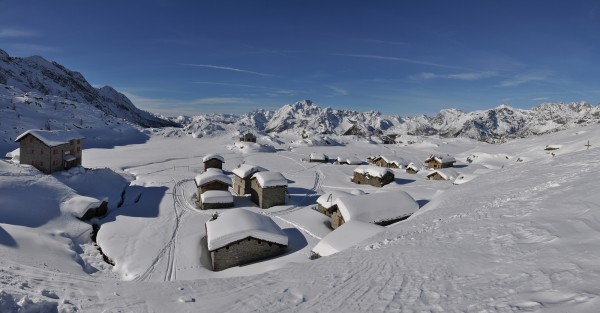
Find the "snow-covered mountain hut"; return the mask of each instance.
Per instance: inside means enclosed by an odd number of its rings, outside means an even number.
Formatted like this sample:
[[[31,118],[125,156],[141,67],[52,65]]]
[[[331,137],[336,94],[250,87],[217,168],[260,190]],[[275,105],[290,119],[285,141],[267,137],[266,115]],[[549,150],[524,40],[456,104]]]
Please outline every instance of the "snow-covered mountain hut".
[[[406,168],[406,173],[413,174],[415,174],[419,172],[419,168],[412,162],[408,164]]]
[[[20,148],[20,163],[30,165],[47,174],[57,171],[66,170],[72,167],[82,164],[82,140],[85,138],[75,131],[55,130],[27,130],[16,138],[14,142],[19,142]]]
[[[232,194],[228,191],[222,190],[208,190],[200,195],[200,205],[202,210],[216,209],[234,207],[234,202]]]
[[[250,193],[251,185],[251,178],[253,174],[262,171],[267,171],[263,167],[247,164],[242,164],[236,168],[232,171],[234,175],[233,186],[234,191],[239,195],[244,195]]]
[[[335,202],[338,198],[348,196],[352,196],[353,194],[344,191],[338,190],[333,191],[322,195],[317,199],[317,211],[330,217],[337,209]]]
[[[394,181],[395,177],[392,171],[387,168],[380,167],[368,165],[360,165],[354,170],[353,175],[351,181],[357,184],[366,184],[377,187],[381,187]]]
[[[274,221],[270,217],[243,209],[236,209],[219,214],[216,219],[210,220],[205,224],[207,237],[207,246],[210,256],[213,270],[218,271],[233,267],[274,257],[284,252],[288,244],[288,237]]]
[[[392,191],[338,198],[335,203],[339,209],[331,215],[331,225],[334,229],[351,220],[356,220],[385,226],[402,220],[407,218],[419,209],[418,203],[406,192],[397,190]]]
[[[257,137],[253,134],[249,132],[248,132],[239,138],[240,143],[241,142],[252,142],[256,143]]]
[[[324,163],[328,162],[328,158],[325,154],[321,153],[316,153],[314,152],[309,155],[309,162]]]
[[[364,162],[358,158],[353,156],[349,157],[344,157],[338,156],[336,159],[335,165],[336,164],[341,164],[356,165],[360,165]]]
[[[398,158],[396,158],[385,156],[378,156],[374,158],[373,157],[372,162],[373,164],[380,167],[396,168],[400,168],[404,165],[404,161]]]
[[[222,164],[226,162],[225,161],[224,159],[221,155],[215,154],[207,154],[209,155],[204,156],[202,160],[204,164],[204,167],[205,171],[210,168],[213,168],[222,169]]]
[[[200,195],[209,190],[220,190],[227,191],[232,184],[231,178],[230,178],[221,171],[223,170],[211,168],[203,173],[196,176],[195,181],[197,187],[197,191],[198,199],[200,199]]]
[[[447,168],[445,169],[438,169],[426,175],[427,179],[432,180],[452,180],[456,179],[459,175],[459,174],[456,170]]]
[[[251,179],[251,187],[250,192],[251,196],[251,200],[261,208],[263,209],[267,209],[273,206],[280,205],[284,205],[286,202],[287,186],[287,180],[280,172],[274,172],[266,171],[264,172],[258,172],[254,174]]]
[[[455,162],[456,162],[455,158],[450,156],[444,156],[434,155],[432,154],[423,162],[430,168],[436,169],[443,168],[453,167]]]

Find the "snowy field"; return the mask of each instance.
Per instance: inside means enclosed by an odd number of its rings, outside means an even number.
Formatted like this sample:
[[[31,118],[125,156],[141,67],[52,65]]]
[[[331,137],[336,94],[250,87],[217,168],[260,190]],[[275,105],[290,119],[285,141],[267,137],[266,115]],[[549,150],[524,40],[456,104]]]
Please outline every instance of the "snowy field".
[[[410,137],[411,145],[383,145],[349,136],[335,137],[336,145],[315,145],[294,135],[258,136],[258,144],[236,142],[237,134],[200,138],[167,136],[170,131],[154,130],[145,143],[89,149],[83,151],[83,168],[46,176],[31,168],[0,160],[0,312],[274,312],[291,311],[314,312],[594,312],[600,311],[600,195],[595,193],[600,165],[595,139],[600,137],[600,126],[590,126],[494,145],[469,140]],[[280,172],[288,179],[288,204],[261,211],[248,197],[234,196],[235,209],[243,208],[271,216],[289,238],[289,248],[283,256],[214,273],[210,268],[204,226],[214,211],[197,210],[194,177],[203,171],[202,157],[213,152],[224,156],[224,172],[232,178],[231,171],[243,162]],[[337,190],[372,192],[402,190],[410,194],[420,206],[417,213],[354,247],[316,260],[310,260],[311,249],[331,231],[328,218],[313,209],[320,194]],[[333,160],[338,156],[364,159],[379,154],[419,166],[432,153],[455,156],[457,181],[427,181],[427,169],[409,175],[402,169],[393,169],[395,181],[381,188],[354,184],[349,180],[356,165],[306,162],[311,153],[323,153]],[[75,218],[67,200],[80,195],[108,201],[109,215],[94,222],[102,225],[97,235],[97,244],[115,265],[107,264],[90,237],[92,226]],[[593,145],[588,149],[584,145],[589,139]]]

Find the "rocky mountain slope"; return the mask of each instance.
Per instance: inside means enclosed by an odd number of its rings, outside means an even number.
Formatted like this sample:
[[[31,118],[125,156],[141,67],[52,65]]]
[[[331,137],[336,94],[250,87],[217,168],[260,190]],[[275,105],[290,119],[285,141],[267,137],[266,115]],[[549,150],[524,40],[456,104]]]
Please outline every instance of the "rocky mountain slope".
[[[136,108],[128,98],[111,87],[107,86],[98,89],[91,86],[81,74],[70,70],[55,62],[51,62],[39,56],[34,56],[23,58],[11,57],[4,51],[0,49],[0,84],[13,87],[25,92],[34,92],[42,96],[55,96],[67,100],[92,106],[111,116],[121,118],[144,127],[178,126],[176,123],[159,118],[148,112]]]

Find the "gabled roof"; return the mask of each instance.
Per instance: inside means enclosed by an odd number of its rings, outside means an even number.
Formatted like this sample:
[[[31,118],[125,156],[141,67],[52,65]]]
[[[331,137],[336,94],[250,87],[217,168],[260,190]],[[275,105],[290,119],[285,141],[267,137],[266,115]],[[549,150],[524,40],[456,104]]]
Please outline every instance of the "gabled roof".
[[[449,180],[454,179],[459,176],[459,173],[455,170],[451,168],[445,168],[443,169],[439,169],[432,172],[428,174],[427,175],[426,177],[428,178],[436,174],[436,173],[440,175],[444,180]]]
[[[239,177],[244,178],[249,176],[257,172],[262,172],[267,170],[259,166],[247,164],[242,164],[236,168],[232,170],[233,174],[237,175]]]
[[[334,203],[338,198],[348,196],[354,196],[351,193],[339,190],[334,190],[334,191],[327,193],[324,194],[319,197],[316,202],[322,206],[328,209],[334,205]]]
[[[425,161],[425,163],[430,163],[428,162],[434,161],[443,164],[451,163],[455,163],[456,162],[455,158],[450,156],[446,156],[430,155]]]
[[[266,171],[264,172],[258,172],[252,175],[252,179],[256,179],[259,185],[263,188],[270,187],[283,186],[287,186],[287,180],[281,173],[277,172]]]
[[[351,165],[359,165],[363,163],[359,158],[353,156],[347,157],[338,156],[336,160],[337,160],[338,163],[340,163],[344,162]]]
[[[217,219],[206,222],[208,251],[213,251],[226,246],[234,242],[250,237],[287,246],[288,244],[288,237],[274,221],[270,217],[239,208],[226,211],[220,214]]]
[[[321,239],[321,241],[311,250],[321,256],[327,256],[349,248],[373,236],[386,230],[385,227],[355,220],[351,220],[343,224]]]
[[[419,171],[419,169],[415,164],[411,162],[411,163],[408,164],[406,168],[406,170],[411,169],[415,171]]]
[[[220,155],[216,154],[209,154],[205,156],[204,156],[202,160],[204,162],[206,162],[211,159],[215,159],[219,160],[224,163],[225,162],[224,158]]]
[[[27,135],[30,134],[38,139],[48,146],[51,147],[69,143],[70,140],[83,139],[84,137],[76,131],[54,130],[49,131],[47,130],[35,130],[31,129],[26,131],[20,135],[15,139],[15,142],[18,142],[22,139]]]
[[[345,223],[351,220],[356,220],[365,222],[374,223],[386,221],[404,217],[411,215],[419,209],[418,203],[407,193],[403,191],[396,190],[377,193],[338,198],[335,203],[344,219]]]
[[[368,174],[369,176],[376,177],[382,177],[387,173],[393,173],[390,169],[386,168],[369,165],[359,165],[354,171],[355,173],[364,174]]]
[[[228,191],[220,190],[208,190],[201,194],[201,202],[204,203],[233,203],[233,198],[232,194]]]
[[[213,181],[219,181],[229,185],[233,185],[231,179],[220,170],[218,169],[212,169],[214,170],[207,171],[203,173],[198,175],[195,177],[195,181],[197,186],[200,186]]]

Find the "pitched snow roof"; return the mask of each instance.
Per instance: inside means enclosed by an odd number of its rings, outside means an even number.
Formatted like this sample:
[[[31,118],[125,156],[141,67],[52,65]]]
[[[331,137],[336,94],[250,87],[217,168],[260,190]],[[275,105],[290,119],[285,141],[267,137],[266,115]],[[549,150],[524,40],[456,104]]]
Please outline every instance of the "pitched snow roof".
[[[205,162],[211,159],[217,159],[221,161],[221,162],[225,162],[224,158],[220,155],[216,154],[209,154],[205,156],[204,156],[202,160],[204,162]]]
[[[218,190],[208,190],[201,194],[201,202],[204,203],[233,203],[233,198],[232,194],[228,191]]]
[[[265,171],[267,172],[258,172],[252,175],[252,179],[256,179],[261,187],[266,188],[264,187],[287,186],[287,180],[281,173],[277,172]]]
[[[68,162],[76,160],[76,157],[72,155],[68,154],[66,155],[64,155],[63,159]]]
[[[326,158],[325,154],[321,153],[316,153],[314,152],[310,154],[310,160],[316,160],[325,161],[326,159]]]
[[[50,147],[68,143],[70,140],[81,139],[85,138],[76,131],[54,130],[49,131],[47,130],[38,130],[30,129],[18,136],[14,141],[17,142],[24,138],[26,135],[30,134],[37,138],[45,144]]]
[[[369,223],[356,220],[352,220],[343,224],[321,239],[321,241],[311,250],[321,256],[327,256],[349,248],[387,229],[385,227]]]
[[[437,172],[444,180],[448,180],[455,179],[459,174],[456,170],[449,168],[445,168],[443,169],[439,169],[432,172],[426,175],[428,176],[425,177],[429,178],[431,176],[435,175]]]
[[[415,164],[411,162],[411,163],[408,164],[406,168],[407,170],[410,169],[414,170],[415,171],[419,171],[419,169]]]
[[[97,208],[101,205],[103,201],[92,197],[82,196],[75,196],[61,204],[61,211],[70,213],[79,218],[85,215],[86,212],[90,209]]]
[[[239,177],[244,178],[253,174],[256,172],[266,171],[267,170],[259,166],[247,164],[242,164],[238,167],[232,170],[232,172]]]
[[[233,209],[220,214],[217,219],[206,222],[207,242],[209,251],[213,251],[234,242],[250,237],[287,246],[288,242],[288,237],[274,221],[270,217],[243,209]]]
[[[386,168],[369,165],[359,165],[354,171],[354,172],[362,174],[367,174],[374,177],[382,177],[387,173],[393,173],[392,171]]]
[[[450,156],[442,156],[436,155],[432,155],[426,159],[425,162],[426,163],[436,160],[435,161],[442,164],[452,163],[456,162],[455,158]]]
[[[210,182],[217,180],[229,185],[233,185],[232,184],[231,178],[225,175],[222,171],[218,169],[213,169],[215,170],[208,170],[205,172],[196,176],[195,179],[196,185],[199,186],[203,185]]]
[[[340,163],[344,162],[351,165],[358,165],[362,164],[362,161],[358,158],[353,156],[349,157],[345,157],[339,156],[337,158],[338,163]]]
[[[352,220],[357,220],[372,223],[386,221],[411,215],[419,209],[418,203],[407,193],[403,191],[396,190],[392,191],[346,197],[341,197],[335,201],[341,214],[346,222]]]
[[[354,196],[351,193],[339,190],[334,190],[334,191],[327,193],[324,194],[319,197],[316,202],[322,206],[326,208],[329,208],[333,206],[335,201],[336,200],[341,197],[348,196]]]

